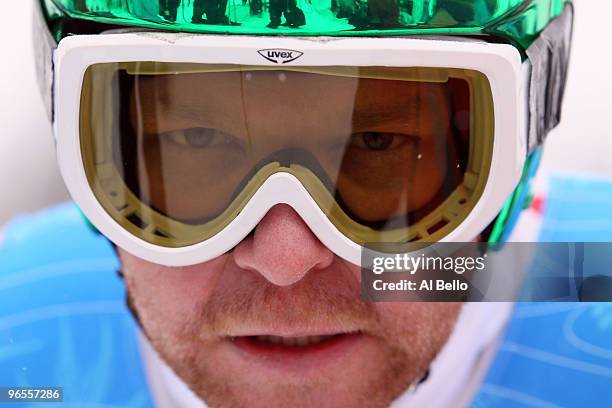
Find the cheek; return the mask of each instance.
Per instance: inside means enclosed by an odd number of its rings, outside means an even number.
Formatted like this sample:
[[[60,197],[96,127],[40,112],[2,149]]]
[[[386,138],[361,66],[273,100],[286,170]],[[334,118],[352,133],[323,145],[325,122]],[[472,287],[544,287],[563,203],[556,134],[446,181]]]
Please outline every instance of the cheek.
[[[446,341],[452,332],[462,306],[462,303],[429,303],[421,302],[407,303],[380,303],[375,306],[378,314],[380,327],[386,340],[391,343],[411,353],[418,353],[422,355],[434,355]]]
[[[439,350],[446,342],[453,330],[463,304],[458,302],[450,303],[406,302],[384,302],[371,304],[377,314],[376,337],[380,338],[387,344],[393,347],[398,348],[417,359],[428,358],[433,358]],[[361,268],[346,261],[345,265],[357,281],[361,281]]]
[[[189,267],[167,267],[150,263],[119,250],[123,268],[124,278],[130,294],[142,323],[148,330],[155,329],[168,329],[172,326],[182,326],[200,313],[202,304],[206,302],[216,285],[217,280],[225,262],[225,257],[221,257],[209,262]]]

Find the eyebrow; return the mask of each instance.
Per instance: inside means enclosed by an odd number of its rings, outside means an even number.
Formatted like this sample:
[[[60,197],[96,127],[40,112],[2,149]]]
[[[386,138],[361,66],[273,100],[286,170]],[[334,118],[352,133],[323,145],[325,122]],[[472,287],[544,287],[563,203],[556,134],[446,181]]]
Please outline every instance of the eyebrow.
[[[361,130],[374,128],[386,124],[404,124],[415,129],[418,127],[418,123],[416,111],[418,105],[415,100],[409,106],[404,109],[377,107],[354,108],[352,118],[352,128]],[[157,107],[166,112],[170,112],[183,120],[197,124],[201,124],[205,121],[210,120],[210,113],[205,113],[201,109],[190,104],[165,104],[162,102]],[[145,129],[151,126],[156,126],[157,119],[160,113],[157,109],[149,110],[148,109],[141,112]],[[214,115],[216,120],[225,117],[221,122],[227,121],[234,122],[238,118],[229,116],[227,112],[218,112]]]
[[[403,98],[397,103],[377,104],[366,101],[359,104],[357,100],[353,100],[352,124],[354,129],[364,129],[371,128],[385,124],[403,124],[416,127],[418,120],[417,112],[420,101],[420,92],[415,92],[409,99]],[[171,101],[167,94],[163,93],[157,95],[156,101],[150,105],[153,109],[140,110],[145,123],[152,124],[156,122],[156,117],[160,116],[160,111],[169,112],[186,121],[197,123],[210,115],[199,106],[183,101]],[[215,112],[215,118],[225,118],[221,121],[235,122],[236,117],[223,109],[221,112]]]
[[[201,125],[206,124],[210,125],[211,120],[214,116],[215,121],[225,123],[235,123],[238,118],[234,114],[235,112],[230,113],[225,110],[218,110],[213,115],[208,111],[196,105],[189,103],[169,103],[161,99],[150,105],[154,109],[140,109],[144,124],[151,126],[156,126],[157,120],[161,115],[169,115],[168,118],[177,118],[188,123],[199,124]]]
[[[384,109],[384,107],[378,107],[365,109],[356,107],[353,112],[353,129],[363,129],[377,126],[386,123],[406,123],[412,125],[417,125],[417,120],[416,110],[418,105],[417,101],[413,101],[406,109],[400,109],[394,108],[388,109]]]
[[[388,103],[384,104],[378,104],[366,100],[360,104],[357,99],[353,111],[353,129],[365,129],[387,123],[405,123],[416,127],[417,123],[417,112],[420,104],[421,94],[417,89],[412,92],[408,92],[408,95],[400,99],[398,103],[392,104]],[[400,85],[399,89],[401,92],[402,88]]]

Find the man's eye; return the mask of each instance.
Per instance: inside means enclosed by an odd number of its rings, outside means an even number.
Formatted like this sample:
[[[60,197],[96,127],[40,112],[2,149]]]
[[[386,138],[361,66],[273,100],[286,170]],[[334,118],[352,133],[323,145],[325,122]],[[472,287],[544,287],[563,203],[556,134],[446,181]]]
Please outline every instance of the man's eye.
[[[192,148],[204,148],[222,145],[227,145],[232,143],[236,139],[218,129],[208,128],[189,128],[163,133],[161,136],[175,143]]]
[[[412,138],[406,135],[402,135],[390,133],[373,132],[354,133],[351,138],[351,145],[358,148],[379,151],[391,149],[395,148],[412,139]]]

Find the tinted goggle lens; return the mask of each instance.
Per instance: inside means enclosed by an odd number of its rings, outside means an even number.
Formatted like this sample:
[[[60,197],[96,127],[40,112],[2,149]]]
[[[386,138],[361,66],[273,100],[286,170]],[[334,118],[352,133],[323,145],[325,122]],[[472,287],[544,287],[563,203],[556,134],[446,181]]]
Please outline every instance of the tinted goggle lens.
[[[484,75],[470,70],[427,68],[339,67],[307,67],[276,69],[257,67],[154,63],[132,63],[98,64],[88,68],[83,86],[80,121],[82,154],[91,188],[106,211],[127,230],[146,241],[168,247],[180,247],[207,240],[228,224],[269,176],[281,170],[295,174],[336,227],[355,242],[439,240],[462,222],[476,203],[484,187],[490,163],[493,138],[493,108],[489,83]]]

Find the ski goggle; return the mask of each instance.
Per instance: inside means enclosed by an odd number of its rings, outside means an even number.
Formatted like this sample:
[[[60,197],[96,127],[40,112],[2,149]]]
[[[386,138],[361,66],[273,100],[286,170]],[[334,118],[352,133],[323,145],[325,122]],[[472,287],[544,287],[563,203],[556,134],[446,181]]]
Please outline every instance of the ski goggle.
[[[61,170],[73,197],[93,224],[114,243],[145,259],[167,265],[187,265],[206,261],[225,253],[247,236],[271,207],[280,204],[291,205],[321,241],[341,257],[359,265],[362,247],[367,243],[430,242],[471,240],[479,234],[500,210],[519,179],[526,154],[526,114],[523,108],[528,84],[519,53],[512,46],[470,41],[410,39],[344,39],[325,42],[297,39],[241,38],[241,40],[202,36],[179,38],[157,34],[111,34],[63,39],[56,53],[56,130]]]

